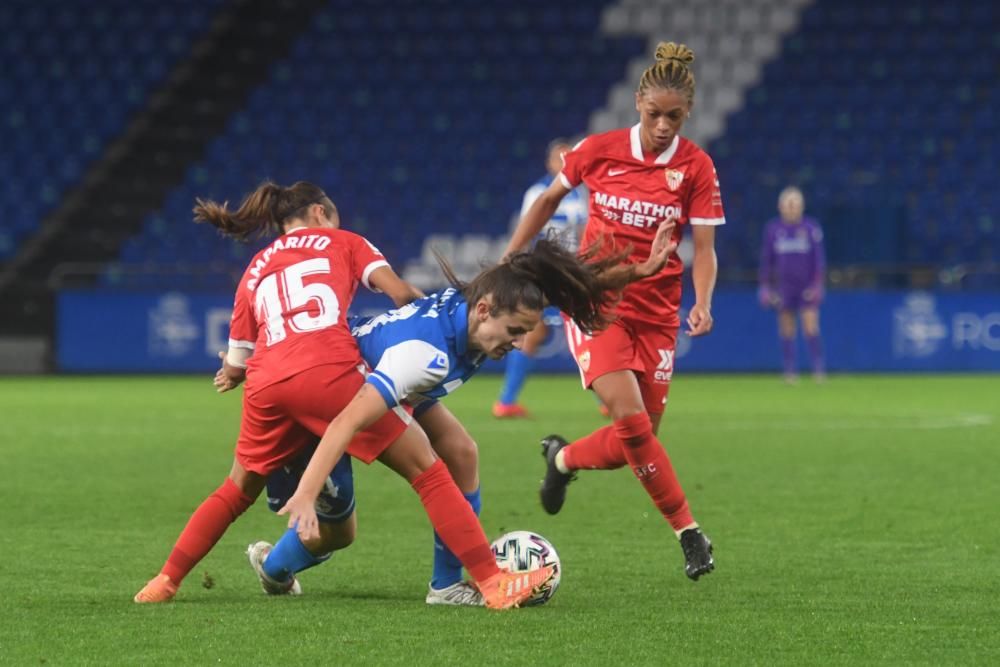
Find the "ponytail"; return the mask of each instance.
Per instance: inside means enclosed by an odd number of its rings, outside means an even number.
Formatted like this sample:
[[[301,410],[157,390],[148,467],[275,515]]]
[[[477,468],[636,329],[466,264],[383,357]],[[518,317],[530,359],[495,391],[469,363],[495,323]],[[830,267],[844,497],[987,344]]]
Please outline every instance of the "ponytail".
[[[336,210],[332,202],[318,186],[304,181],[298,182],[287,188],[266,180],[253,192],[246,196],[238,209],[234,211],[229,210],[227,201],[220,204],[213,201],[196,198],[196,204],[193,210],[195,223],[206,222],[217,228],[222,234],[243,241],[255,236],[282,234],[285,221],[299,217],[304,213],[305,208],[315,203],[323,205],[328,217]]]

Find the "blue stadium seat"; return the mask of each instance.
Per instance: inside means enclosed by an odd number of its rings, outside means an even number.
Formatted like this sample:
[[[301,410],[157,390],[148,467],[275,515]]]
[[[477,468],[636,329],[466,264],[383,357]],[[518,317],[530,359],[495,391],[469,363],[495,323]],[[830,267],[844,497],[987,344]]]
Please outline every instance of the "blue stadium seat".
[[[0,162],[0,175],[15,188],[0,188],[0,210],[18,210],[17,235],[7,235],[0,260],[14,252],[10,239],[21,242],[81,178],[105,146],[122,131],[150,93],[163,81],[172,67],[188,52],[194,39],[208,28],[209,22],[220,1],[184,2],[183,12],[152,3],[113,0],[87,5],[71,0],[50,0],[42,4],[30,0],[6,0],[0,8],[0,31],[4,36],[0,49],[6,73],[0,83],[0,104],[5,112],[0,120],[0,143],[4,148]]]
[[[805,187],[809,211],[821,218],[838,211],[844,200],[867,199],[890,210],[893,201],[912,200],[896,260],[937,262],[945,252],[953,262],[996,255],[998,237],[990,213],[1000,210],[995,178],[998,165],[997,112],[1000,102],[1000,81],[995,74],[1000,51],[994,4],[974,1],[940,3],[922,0],[899,6],[862,0],[818,0],[804,9],[799,29],[785,40],[781,53],[764,68],[761,83],[748,92],[746,106],[727,119],[726,134],[708,146],[722,174],[732,173],[740,176],[723,180],[727,216],[735,221],[763,220],[773,216],[776,193],[794,174]],[[737,267],[753,269],[756,257],[726,253]],[[745,157],[764,155],[781,166],[753,164],[748,170]],[[976,221],[963,235],[958,227]],[[922,224],[932,214],[937,226]]]
[[[520,206],[522,191],[543,173],[544,147],[553,136],[583,134],[592,106],[603,103],[608,87],[624,74],[629,60],[645,50],[644,39],[602,37],[598,30],[602,0],[547,6],[528,0],[514,0],[497,9],[483,3],[432,3],[388,13],[380,2],[331,2],[234,118],[211,144],[204,157],[153,216],[184,230],[185,244],[160,243],[157,231],[148,223],[141,234],[149,244],[130,244],[119,259],[126,264],[164,253],[179,254],[178,261],[213,256],[240,271],[254,249],[220,239],[213,228],[190,226],[190,211],[195,195],[236,202],[266,177],[283,183],[306,178],[323,186],[339,206],[346,228],[370,231],[371,237],[398,267],[420,251],[422,237],[435,230],[496,235],[506,231],[510,217]],[[590,52],[601,55],[601,67],[594,67],[573,56]],[[147,248],[148,256],[136,257],[138,247]],[[306,101],[324,100],[321,110]]]

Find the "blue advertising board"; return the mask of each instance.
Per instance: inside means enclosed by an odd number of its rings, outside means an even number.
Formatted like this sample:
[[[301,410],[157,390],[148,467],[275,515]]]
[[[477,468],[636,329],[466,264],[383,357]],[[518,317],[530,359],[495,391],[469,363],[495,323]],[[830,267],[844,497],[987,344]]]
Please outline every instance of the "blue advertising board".
[[[835,291],[828,294],[820,315],[830,371],[1000,371],[1000,295],[993,293],[959,293],[892,291]],[[57,369],[66,372],[212,372],[218,365],[217,353],[227,346],[231,294],[160,292],[127,293],[91,290],[61,292],[58,302]],[[719,290],[713,303],[715,329],[709,336],[693,339],[682,333],[678,337],[676,364],[679,371],[778,371],[780,362],[775,313],[759,308],[753,290]],[[577,372],[558,322],[552,322],[549,335],[539,353],[536,368],[544,372]],[[390,307],[387,298],[361,290],[350,310],[360,314],[378,313]],[[486,370],[502,370],[502,362],[489,362]]]

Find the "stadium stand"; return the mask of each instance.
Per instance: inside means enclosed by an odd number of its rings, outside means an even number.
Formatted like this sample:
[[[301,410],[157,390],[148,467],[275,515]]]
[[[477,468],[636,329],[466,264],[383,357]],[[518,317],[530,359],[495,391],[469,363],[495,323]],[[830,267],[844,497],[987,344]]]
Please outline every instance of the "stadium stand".
[[[808,193],[810,210],[827,222],[831,263],[921,264],[996,263],[998,197],[991,182],[997,166],[996,112],[1000,91],[1000,50],[994,5],[984,2],[913,2],[899,7],[854,0],[820,0],[803,11],[800,29],[786,39],[779,56],[766,65],[761,83],[751,91],[744,107],[728,119],[725,135],[708,144],[726,184],[727,212],[738,223],[727,231],[723,253],[725,262],[750,267],[756,259],[741,249],[755,246],[762,224],[773,215],[776,192],[786,183],[798,183]]]
[[[533,0],[519,0],[498,6],[441,2],[402,5],[398,11],[387,12],[378,4],[333,0],[296,42],[291,54],[270,66],[268,78],[208,147],[205,158],[189,166],[181,184],[168,194],[161,208],[146,217],[142,232],[123,244],[119,265],[105,273],[104,284],[134,284],[129,268],[180,262],[240,271],[257,246],[239,246],[218,237],[212,229],[193,227],[190,212],[195,195],[234,202],[266,177],[283,183],[303,179],[320,183],[335,199],[347,227],[370,236],[397,265],[420,256],[424,236],[475,234],[481,238],[463,243],[463,263],[486,259],[496,246],[482,237],[504,232],[524,188],[536,178],[543,150],[553,136],[584,134],[590,111],[604,101],[609,85],[620,76],[627,61],[642,52],[642,39],[602,37],[598,31],[602,2],[555,2],[540,10]]]
[[[0,123],[0,141],[4,155],[0,163],[0,207],[4,212],[4,223],[0,230],[0,263],[12,256],[22,242],[83,176],[108,145],[143,108],[150,93],[163,82],[175,65],[188,56],[192,43],[205,29],[221,0],[180,0],[169,6],[149,0],[107,0],[92,6],[72,0],[6,0],[0,7],[0,31],[4,36],[0,50],[6,73],[0,79],[0,106],[5,110]]]

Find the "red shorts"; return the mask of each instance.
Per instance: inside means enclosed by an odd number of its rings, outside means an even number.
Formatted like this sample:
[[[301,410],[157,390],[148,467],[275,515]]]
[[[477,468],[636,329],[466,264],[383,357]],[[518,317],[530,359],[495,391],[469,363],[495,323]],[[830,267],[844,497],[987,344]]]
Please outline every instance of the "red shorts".
[[[664,411],[672,376],[678,327],[659,325],[619,318],[607,329],[592,336],[586,335],[570,320],[564,316],[566,334],[570,352],[577,362],[584,388],[590,388],[595,379],[612,371],[631,370],[636,374],[645,408],[650,415],[659,415]]]
[[[308,446],[314,445],[326,430],[330,423],[349,403],[364,383],[365,377],[357,368],[338,365],[325,365],[312,368],[250,394],[244,394],[242,421],[235,454],[237,461],[247,470],[266,476]],[[391,410],[369,427],[355,435],[347,449],[348,454],[370,464],[403,433],[410,420],[410,414],[400,409]]]

